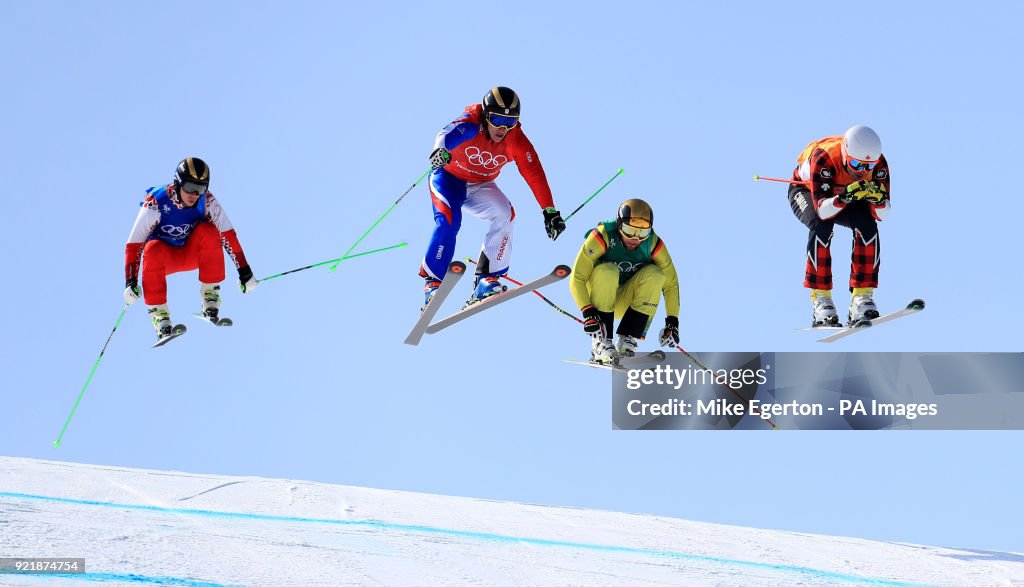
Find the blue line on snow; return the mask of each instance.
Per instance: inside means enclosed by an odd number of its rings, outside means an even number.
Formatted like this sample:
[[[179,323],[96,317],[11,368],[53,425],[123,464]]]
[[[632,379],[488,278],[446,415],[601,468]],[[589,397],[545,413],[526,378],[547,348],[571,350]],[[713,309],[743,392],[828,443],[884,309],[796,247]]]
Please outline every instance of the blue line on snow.
[[[105,502],[8,492],[0,492],[0,497],[34,500],[132,510],[140,510],[172,514],[275,522],[308,523],[350,526],[454,536],[488,541],[579,549],[584,550],[654,556],[714,563],[807,575],[811,577],[846,582],[889,587],[933,587],[925,584],[866,577],[792,565],[765,563],[681,552],[656,550],[628,547],[511,536],[426,526],[398,524],[368,520],[340,520],[235,512],[228,512]]]
[[[149,584],[188,587],[242,587],[175,577],[153,577],[135,574],[91,573],[63,574],[56,573],[54,574],[18,574],[22,578],[37,578],[43,581],[48,581],[57,578],[103,582],[119,582]]]

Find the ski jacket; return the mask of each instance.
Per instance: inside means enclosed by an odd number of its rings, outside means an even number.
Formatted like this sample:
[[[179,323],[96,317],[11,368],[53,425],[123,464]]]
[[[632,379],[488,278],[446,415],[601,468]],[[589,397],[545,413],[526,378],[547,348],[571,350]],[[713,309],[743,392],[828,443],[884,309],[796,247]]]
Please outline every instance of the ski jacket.
[[[815,211],[822,220],[827,220],[836,216],[848,205],[839,201],[838,195],[845,191],[846,187],[857,180],[851,176],[842,162],[842,136],[832,136],[810,142],[797,158],[798,164],[793,174],[793,179],[804,183],[808,188]],[[888,163],[882,154],[875,168],[865,176],[864,181],[873,181],[883,188],[886,194],[882,202],[877,204],[868,202],[874,219],[881,221],[887,217],[890,207],[890,180]]]
[[[653,263],[661,269],[665,278],[662,289],[667,315],[679,317],[680,301],[678,277],[674,264],[665,244],[654,232],[634,250],[629,250],[621,240],[615,220],[601,222],[596,228],[589,231],[579,251],[570,276],[570,290],[577,306],[581,309],[591,304],[591,297],[587,286],[595,266],[605,263],[615,263],[619,269],[619,282],[620,286],[630,279],[644,266]]]
[[[184,245],[195,226],[202,222],[212,222],[220,232],[223,247],[238,269],[247,266],[244,253],[231,222],[219,203],[209,191],[192,207],[184,206],[177,194],[174,184],[165,186],[148,188],[146,199],[142,203],[125,248],[125,281],[137,281],[145,244],[151,240],[159,240],[171,246],[179,247]]]
[[[445,171],[462,180],[471,183],[481,183],[495,180],[505,164],[514,161],[541,208],[553,207],[553,198],[544,170],[532,144],[523,132],[521,123],[509,131],[501,142],[493,142],[485,128],[482,104],[468,105],[461,117],[448,125],[437,134],[435,141],[435,148],[443,147],[451,153],[451,160],[444,167]]]

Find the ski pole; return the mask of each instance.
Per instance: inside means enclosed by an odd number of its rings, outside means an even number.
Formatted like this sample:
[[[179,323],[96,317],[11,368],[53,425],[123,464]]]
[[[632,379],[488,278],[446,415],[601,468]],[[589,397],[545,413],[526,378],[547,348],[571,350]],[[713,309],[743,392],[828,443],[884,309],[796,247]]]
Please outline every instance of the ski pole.
[[[260,282],[265,281],[283,276],[305,270],[336,262],[340,263],[341,261],[388,250],[405,247],[409,243],[403,242],[394,245],[343,257],[301,267],[266,277],[258,280]]]
[[[677,344],[670,345],[677,350],[683,353],[686,357],[703,370],[714,374],[714,371],[709,368],[705,365],[693,355]],[[717,375],[715,375],[715,382],[727,388],[735,396],[745,403],[749,403],[750,400],[745,399],[737,393],[723,381],[719,381]],[[778,430],[778,426],[769,419],[766,422],[772,426],[773,430]]]
[[[763,177],[758,175],[754,175],[754,180],[770,181],[790,184],[794,184],[805,185],[809,186],[813,183],[810,181],[805,181],[789,179],[767,177]]]
[[[534,293],[550,306],[561,313],[571,318],[581,324],[584,322],[574,315],[561,308],[543,295],[538,290],[533,290]],[[524,284],[506,275],[498,276],[503,278],[516,285],[522,286]],[[476,265],[477,262],[466,256],[466,261]]]
[[[396,207],[406,195],[412,191],[434,168],[429,168],[397,199],[385,213],[381,215],[345,253],[328,268],[331,272],[335,271],[339,263],[343,260],[349,257],[349,255],[368,234]]]
[[[617,173],[581,204],[571,213],[563,220],[566,222],[583,207],[596,196],[621,174],[624,173],[624,169],[620,168]]]
[[[101,350],[93,366],[81,391],[78,396],[70,413],[58,437],[53,444],[54,448],[58,448],[72,418],[81,400],[95,373],[109,343],[126,313],[129,306],[127,303],[123,308],[111,332]]]

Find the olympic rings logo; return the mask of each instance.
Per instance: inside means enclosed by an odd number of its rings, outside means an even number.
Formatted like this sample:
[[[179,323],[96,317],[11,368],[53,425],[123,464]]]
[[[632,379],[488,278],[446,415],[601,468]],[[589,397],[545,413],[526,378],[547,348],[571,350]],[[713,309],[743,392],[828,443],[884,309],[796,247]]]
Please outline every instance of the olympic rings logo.
[[[637,271],[647,264],[642,262],[634,263],[627,261],[621,261],[617,263],[617,266],[622,273],[630,274]]]
[[[472,146],[465,149],[468,160],[470,164],[482,167],[489,170],[499,168],[508,162],[508,158],[504,155],[494,155],[488,151],[481,151],[478,147]]]
[[[194,228],[193,224],[184,224],[182,225],[164,225],[160,227],[161,231],[172,238],[179,239],[187,237]]]

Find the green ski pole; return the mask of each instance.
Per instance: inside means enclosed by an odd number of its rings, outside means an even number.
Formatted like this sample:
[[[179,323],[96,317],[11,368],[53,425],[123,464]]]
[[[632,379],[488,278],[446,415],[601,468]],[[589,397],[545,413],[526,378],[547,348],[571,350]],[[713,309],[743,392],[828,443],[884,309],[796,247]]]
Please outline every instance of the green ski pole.
[[[563,220],[568,223],[568,220],[594,198],[620,175],[624,173],[624,169],[620,168],[614,176],[610,179],[588,198],[578,207]]]
[[[257,280],[261,282],[280,277],[301,271],[321,266],[331,263],[340,263],[341,261],[393,249],[405,247],[409,243],[404,242],[394,245],[343,257],[329,260],[294,269]]]
[[[344,254],[329,267],[329,271],[335,271],[338,265],[342,260],[347,259],[349,255],[368,234],[396,207],[406,195],[412,191],[434,168],[430,168],[419,177],[391,206],[387,211],[376,220],[373,224]]]
[[[59,448],[62,439],[74,414],[88,387],[109,343],[126,313],[129,306],[127,303],[122,310],[111,332],[93,366],[81,391],[78,396],[70,413],[58,437],[53,444],[55,448]]]

